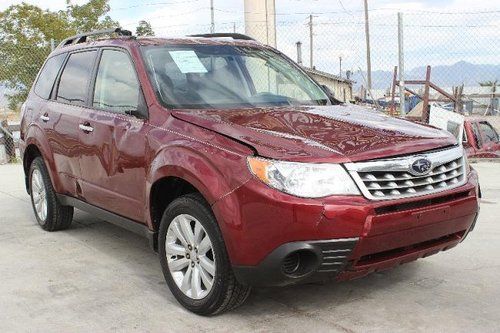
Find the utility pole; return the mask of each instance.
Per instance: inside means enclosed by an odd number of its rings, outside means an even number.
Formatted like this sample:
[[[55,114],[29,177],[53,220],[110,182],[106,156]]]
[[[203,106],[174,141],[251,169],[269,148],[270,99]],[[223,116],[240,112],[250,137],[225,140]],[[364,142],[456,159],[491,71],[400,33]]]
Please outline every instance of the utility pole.
[[[313,69],[314,69],[314,62],[313,58],[314,54],[314,46],[313,35],[314,37],[313,30],[313,17],[312,13],[309,17],[310,38],[310,68]]]
[[[400,105],[400,115],[404,118],[406,113],[405,102],[405,93],[404,70],[404,49],[403,45],[404,41],[403,36],[403,14],[400,12],[398,12],[398,44],[399,66],[399,83]]]
[[[339,56],[339,75],[341,79],[342,77],[342,56]]]
[[[368,7],[367,0],[364,0],[365,22],[365,31],[366,41],[367,63],[367,86],[368,84],[367,90],[371,90],[372,86],[371,67],[370,43],[369,28],[369,24]]]
[[[214,7],[214,0],[210,0],[211,2],[210,1],[211,8],[210,6],[211,14],[211,25],[210,29],[211,33],[215,33],[215,24]]]
[[[233,32],[236,33],[237,32],[236,23],[237,22],[233,22]]]

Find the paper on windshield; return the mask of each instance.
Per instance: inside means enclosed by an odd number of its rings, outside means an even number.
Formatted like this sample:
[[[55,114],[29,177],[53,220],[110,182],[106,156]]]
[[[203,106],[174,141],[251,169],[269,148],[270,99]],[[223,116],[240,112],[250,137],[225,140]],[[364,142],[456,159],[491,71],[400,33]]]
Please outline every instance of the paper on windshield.
[[[173,60],[176,64],[179,69],[183,74],[192,73],[207,73],[207,70],[202,63],[194,51],[191,50],[187,51],[168,51]]]

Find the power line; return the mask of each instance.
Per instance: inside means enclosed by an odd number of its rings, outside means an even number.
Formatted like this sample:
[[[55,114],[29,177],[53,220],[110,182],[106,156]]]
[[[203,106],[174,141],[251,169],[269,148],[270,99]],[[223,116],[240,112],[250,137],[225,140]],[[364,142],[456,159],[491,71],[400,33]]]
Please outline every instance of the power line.
[[[111,8],[111,11],[119,10],[123,10],[135,8],[164,5],[173,5],[184,4],[198,2],[201,0],[186,0],[188,1],[168,2],[162,2],[146,3],[134,5],[129,6],[125,7]]]

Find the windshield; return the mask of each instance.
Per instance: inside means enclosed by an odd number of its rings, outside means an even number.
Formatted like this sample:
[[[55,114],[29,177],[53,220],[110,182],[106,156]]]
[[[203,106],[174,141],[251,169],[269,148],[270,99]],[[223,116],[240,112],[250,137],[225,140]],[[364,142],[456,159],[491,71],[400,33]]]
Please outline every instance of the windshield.
[[[158,96],[164,105],[173,108],[241,108],[250,107],[324,105],[330,103],[329,99],[320,87],[299,69],[283,57],[272,51],[259,48],[227,45],[169,45],[167,46],[148,46],[143,48],[143,52],[148,68],[150,78],[157,91]]]

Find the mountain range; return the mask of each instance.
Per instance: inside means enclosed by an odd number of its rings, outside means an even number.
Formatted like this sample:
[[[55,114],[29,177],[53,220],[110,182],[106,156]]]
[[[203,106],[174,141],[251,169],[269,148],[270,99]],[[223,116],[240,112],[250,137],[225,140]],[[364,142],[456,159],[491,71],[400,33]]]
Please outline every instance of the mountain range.
[[[479,82],[500,80],[500,64],[475,64],[464,61],[460,61],[452,65],[440,65],[431,67],[431,81],[441,87],[448,87],[457,86],[463,84],[466,86],[478,86]],[[393,72],[389,71],[376,70],[372,72],[372,89],[386,89],[390,87],[392,82]],[[426,67],[422,66],[407,70],[405,74],[405,79],[410,80],[425,80]],[[351,78],[356,82],[355,87],[360,87],[365,81],[362,76],[366,76],[366,72],[361,73],[357,72]]]

